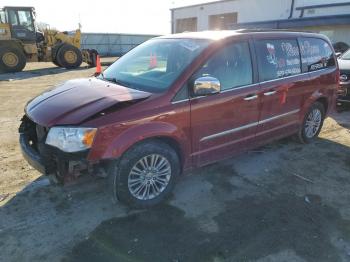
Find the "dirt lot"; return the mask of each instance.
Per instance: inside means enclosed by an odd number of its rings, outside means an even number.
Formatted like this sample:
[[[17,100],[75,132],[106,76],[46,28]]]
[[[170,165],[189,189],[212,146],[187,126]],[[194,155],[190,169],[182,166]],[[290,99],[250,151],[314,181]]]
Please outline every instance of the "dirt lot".
[[[48,180],[30,167],[22,158],[19,150],[17,130],[25,103],[32,97],[66,79],[90,76],[94,70],[82,68],[72,71],[56,68],[47,63],[28,65],[24,73],[0,75],[0,254],[0,261],[198,261],[298,261],[350,261],[350,111],[335,115],[327,119],[320,137],[314,144],[302,145],[288,138],[228,160],[201,169],[188,176],[184,176],[179,180],[172,198],[161,206],[147,211],[132,211],[118,204],[114,205],[105,189],[105,181],[101,179],[88,179],[64,188],[49,185]]]

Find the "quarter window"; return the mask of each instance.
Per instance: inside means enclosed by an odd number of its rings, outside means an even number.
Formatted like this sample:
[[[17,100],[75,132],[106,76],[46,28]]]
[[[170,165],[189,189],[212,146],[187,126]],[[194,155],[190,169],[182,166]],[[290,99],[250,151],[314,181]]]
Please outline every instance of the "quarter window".
[[[207,76],[211,76],[217,78],[220,82],[221,86],[221,90],[226,90],[234,88],[241,86],[252,84],[253,80],[252,73],[252,66],[249,45],[247,42],[241,42],[237,43],[233,43],[221,50],[209,59],[205,65],[196,73],[195,77]]]
[[[335,66],[335,59],[332,50],[327,42],[321,39],[313,38],[300,38],[300,46],[302,57],[303,72],[311,72],[317,70]]]
[[[301,73],[300,58],[299,48],[296,40],[286,39],[285,40],[281,39],[282,40],[260,40],[256,41],[257,53],[260,76],[260,80],[263,81],[271,80],[285,77],[295,75]]]

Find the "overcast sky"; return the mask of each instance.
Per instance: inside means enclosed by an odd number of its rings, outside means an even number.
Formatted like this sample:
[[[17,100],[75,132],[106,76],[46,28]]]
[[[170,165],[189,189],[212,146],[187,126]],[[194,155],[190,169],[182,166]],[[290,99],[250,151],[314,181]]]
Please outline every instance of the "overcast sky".
[[[83,32],[100,32],[123,33],[156,34],[165,34],[170,33],[170,24],[171,18],[169,9],[175,7],[211,1],[209,0],[98,0],[94,1],[88,0],[85,1],[81,0],[0,0],[0,6],[31,6],[35,7],[38,21],[47,23],[59,30],[68,31],[76,29],[80,20]]]

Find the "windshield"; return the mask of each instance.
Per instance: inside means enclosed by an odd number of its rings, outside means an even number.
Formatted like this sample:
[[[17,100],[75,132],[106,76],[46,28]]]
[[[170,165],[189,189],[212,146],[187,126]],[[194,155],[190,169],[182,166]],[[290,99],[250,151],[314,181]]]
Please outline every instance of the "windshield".
[[[341,57],[342,60],[350,60],[350,50],[349,50],[345,52]]]
[[[139,90],[158,93],[167,90],[171,85],[191,62],[209,45],[210,40],[186,39],[152,39],[138,46],[123,56],[105,70],[99,78],[111,81]]]

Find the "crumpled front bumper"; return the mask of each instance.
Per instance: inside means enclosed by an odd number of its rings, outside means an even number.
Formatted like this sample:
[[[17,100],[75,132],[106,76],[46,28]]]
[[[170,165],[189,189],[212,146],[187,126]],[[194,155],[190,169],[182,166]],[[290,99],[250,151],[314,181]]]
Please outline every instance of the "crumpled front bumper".
[[[54,175],[58,181],[62,183],[73,180],[84,173],[91,173],[96,163],[92,163],[87,160],[89,150],[73,153],[67,153],[49,145],[45,144],[48,129],[37,125],[27,117],[25,115],[19,128],[19,141],[22,154],[26,161],[33,167],[41,173],[45,175]]]
[[[45,162],[42,158],[39,153],[30,146],[29,141],[25,134],[20,134],[19,141],[22,154],[25,160],[33,167],[41,173],[47,175],[49,174],[49,170],[46,165],[45,167]]]

